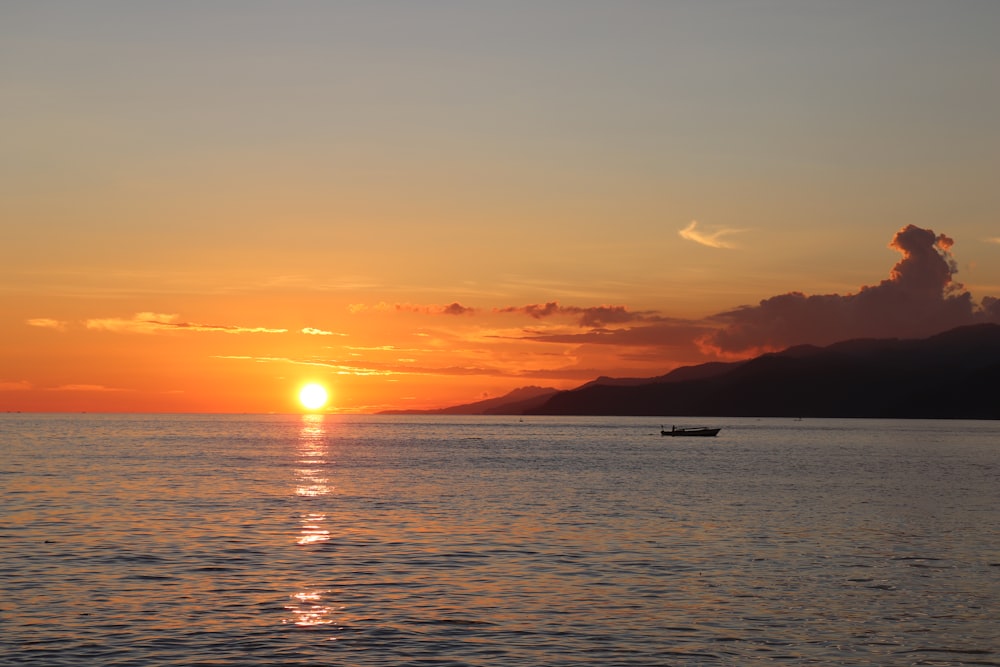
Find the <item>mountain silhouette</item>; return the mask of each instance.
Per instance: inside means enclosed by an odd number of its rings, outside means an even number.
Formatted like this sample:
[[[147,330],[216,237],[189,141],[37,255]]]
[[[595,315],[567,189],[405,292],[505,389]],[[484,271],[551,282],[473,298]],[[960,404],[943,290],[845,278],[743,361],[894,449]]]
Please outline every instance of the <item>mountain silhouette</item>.
[[[571,390],[561,391],[533,387],[516,390],[505,397],[426,413],[447,414],[682,416],[929,418],[1000,419],[1000,324],[984,324],[961,327],[924,339],[856,339],[821,347],[803,345],[737,362],[716,362],[680,368],[662,376],[647,379],[602,377]]]
[[[754,416],[1000,419],[1000,325],[986,324],[963,327],[920,340],[878,339],[850,340],[825,347],[799,346],[736,363],[681,369],[641,385],[620,385],[593,383],[557,394],[528,413],[556,415]]]

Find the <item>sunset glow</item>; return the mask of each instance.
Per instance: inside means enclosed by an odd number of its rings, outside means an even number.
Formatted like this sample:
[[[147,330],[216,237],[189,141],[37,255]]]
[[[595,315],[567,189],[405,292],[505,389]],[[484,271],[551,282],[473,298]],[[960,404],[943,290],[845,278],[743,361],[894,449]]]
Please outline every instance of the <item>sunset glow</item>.
[[[63,3],[19,3],[0,10],[4,150],[0,152],[0,410],[116,412],[372,412],[443,407],[497,397],[524,386],[571,389],[599,377],[653,377],[684,365],[743,358],[796,344],[823,344],[854,336],[922,336],[968,322],[1000,320],[1000,246],[997,242],[1000,88],[992,84],[1000,57],[1000,3],[974,3],[957,13],[948,3],[796,3],[767,3],[546,3],[532,7],[492,3],[315,3],[287,13],[269,4]],[[336,390],[333,399],[298,396],[305,377],[321,378]]]

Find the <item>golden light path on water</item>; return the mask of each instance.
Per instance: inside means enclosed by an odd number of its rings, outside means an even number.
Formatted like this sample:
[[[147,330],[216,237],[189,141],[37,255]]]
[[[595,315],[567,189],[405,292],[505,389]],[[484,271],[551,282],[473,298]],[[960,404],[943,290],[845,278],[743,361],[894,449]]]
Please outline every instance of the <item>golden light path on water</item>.
[[[297,444],[297,462],[294,494],[301,498],[315,498],[330,494],[333,490],[324,474],[324,468],[329,462],[329,446],[323,414],[304,414],[302,418],[302,423]],[[334,607],[324,603],[324,596],[329,590],[306,588],[290,595],[292,602],[284,607],[293,615],[283,621],[300,626],[316,626],[333,624]],[[329,540],[331,536],[327,526],[327,514],[320,511],[303,511],[296,543],[301,546],[315,545]]]

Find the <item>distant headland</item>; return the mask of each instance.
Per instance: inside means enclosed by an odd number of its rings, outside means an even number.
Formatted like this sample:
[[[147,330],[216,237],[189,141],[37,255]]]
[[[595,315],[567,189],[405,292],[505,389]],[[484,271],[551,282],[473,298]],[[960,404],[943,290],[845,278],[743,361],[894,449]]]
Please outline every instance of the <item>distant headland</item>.
[[[599,378],[574,389],[562,391],[540,387],[524,387],[497,398],[435,410],[389,411],[381,414],[685,416],[935,418],[1000,419],[1000,324],[980,324],[956,328],[924,339],[856,339],[821,347],[803,345],[737,362],[715,362],[679,368],[663,376],[640,379]]]

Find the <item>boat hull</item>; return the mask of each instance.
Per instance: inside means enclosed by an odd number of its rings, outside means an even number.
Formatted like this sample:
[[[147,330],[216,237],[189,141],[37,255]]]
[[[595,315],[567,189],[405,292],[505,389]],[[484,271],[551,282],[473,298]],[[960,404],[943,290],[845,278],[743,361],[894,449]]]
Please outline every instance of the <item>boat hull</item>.
[[[661,430],[661,436],[680,437],[713,437],[717,435],[721,429],[719,428],[680,428],[682,429]]]

